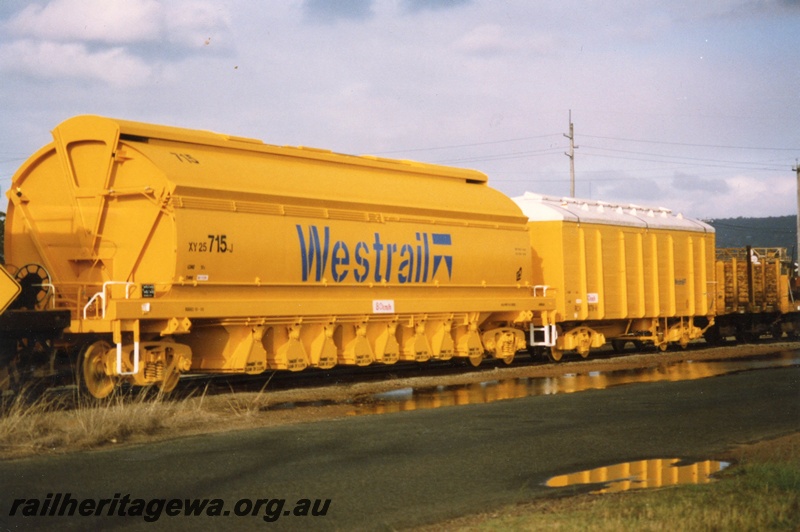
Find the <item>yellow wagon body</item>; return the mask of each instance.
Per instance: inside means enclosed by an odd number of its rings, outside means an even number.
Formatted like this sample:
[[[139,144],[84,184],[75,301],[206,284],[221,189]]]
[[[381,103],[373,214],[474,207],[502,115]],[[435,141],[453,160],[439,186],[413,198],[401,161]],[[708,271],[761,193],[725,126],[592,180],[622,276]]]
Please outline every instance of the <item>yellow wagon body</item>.
[[[677,215],[666,209],[656,209],[569,198],[557,198],[528,193],[516,200],[529,219],[530,235],[533,252],[533,283],[555,287],[556,318],[561,330],[556,347],[558,351],[576,349],[585,357],[591,347],[600,347],[609,340],[623,344],[628,340],[652,343],[664,349],[672,341],[683,344],[702,335],[703,329],[714,321],[714,229],[707,224]]]
[[[298,370],[303,368],[462,356],[479,359],[485,350],[506,359],[525,344],[525,333],[531,325],[543,325],[552,300],[534,295],[531,279],[531,255],[525,217],[511,200],[487,186],[486,176],[476,171],[379,158],[342,155],[315,149],[271,146],[252,139],[82,115],[60,124],[53,132],[54,141],[31,157],[13,177],[6,224],[6,261],[18,265],[37,263],[47,271],[56,292],[49,304],[72,310],[71,334],[109,335],[87,351],[92,360],[85,376],[103,393],[120,375],[138,384],[178,380],[171,377],[185,371],[258,373],[268,368]]]

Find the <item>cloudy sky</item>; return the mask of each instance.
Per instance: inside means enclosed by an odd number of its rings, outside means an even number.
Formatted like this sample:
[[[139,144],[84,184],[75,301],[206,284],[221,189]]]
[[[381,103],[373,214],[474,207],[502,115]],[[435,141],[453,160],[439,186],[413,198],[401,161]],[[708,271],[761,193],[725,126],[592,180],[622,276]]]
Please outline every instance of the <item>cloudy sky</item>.
[[[796,213],[796,159],[800,157],[800,0],[540,0],[60,0],[2,0],[0,8],[0,188],[7,189],[14,171],[35,150],[50,141],[50,130],[61,121],[76,114],[97,114],[259,138],[270,144],[313,146],[351,154],[369,154],[474,168],[489,174],[490,185],[511,196],[530,191],[562,196],[569,194],[569,115],[574,123],[576,196],[618,202],[663,206],[700,218],[783,215]]]

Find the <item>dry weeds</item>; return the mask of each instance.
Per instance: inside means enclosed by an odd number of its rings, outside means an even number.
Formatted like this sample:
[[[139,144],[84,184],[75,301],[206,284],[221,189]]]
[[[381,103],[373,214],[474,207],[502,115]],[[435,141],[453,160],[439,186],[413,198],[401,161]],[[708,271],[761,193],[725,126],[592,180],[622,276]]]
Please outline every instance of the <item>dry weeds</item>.
[[[745,357],[799,348],[800,344],[787,342],[778,344],[735,346],[723,349],[707,349],[646,354],[532,366],[512,366],[477,372],[473,371],[447,376],[409,378],[346,385],[330,384],[314,388],[274,391],[268,389],[269,380],[259,392],[229,393],[214,395],[203,393],[178,400],[149,391],[115,396],[109,401],[101,404],[68,394],[48,394],[32,400],[24,393],[7,400],[0,410],[0,460],[47,453],[63,453],[114,446],[137,444],[207,433],[316,421],[359,414],[358,404],[375,394],[406,388],[422,388],[440,385],[452,386],[490,380],[558,376],[568,373],[581,373],[661,366],[677,360]]]

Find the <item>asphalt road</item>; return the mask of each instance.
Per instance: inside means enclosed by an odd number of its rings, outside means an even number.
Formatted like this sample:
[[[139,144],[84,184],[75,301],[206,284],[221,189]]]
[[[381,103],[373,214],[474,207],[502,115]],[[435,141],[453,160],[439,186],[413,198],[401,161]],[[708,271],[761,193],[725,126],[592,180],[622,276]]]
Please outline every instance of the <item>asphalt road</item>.
[[[355,530],[389,530],[427,523],[523,501],[552,492],[541,484],[554,475],[645,458],[709,459],[733,445],[800,431],[800,366],[747,372],[694,381],[635,384],[604,390],[527,398],[484,404],[352,418],[183,439],[123,449],[0,462],[0,531],[35,528],[141,530],[186,530],[209,526],[223,530]],[[203,511],[221,516],[183,516],[185,499],[211,499]],[[24,517],[24,513],[67,513],[74,507],[74,517]],[[320,513],[329,498],[326,515],[313,516],[314,503]],[[94,506],[101,499],[108,499],[98,511]]]

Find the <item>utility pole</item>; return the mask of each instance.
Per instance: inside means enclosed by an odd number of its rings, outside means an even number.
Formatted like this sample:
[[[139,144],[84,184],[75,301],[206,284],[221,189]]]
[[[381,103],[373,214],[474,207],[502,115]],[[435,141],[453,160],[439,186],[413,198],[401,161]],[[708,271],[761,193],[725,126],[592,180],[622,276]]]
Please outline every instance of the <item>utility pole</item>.
[[[575,197],[575,179],[574,156],[574,150],[579,147],[574,145],[574,126],[571,117],[571,108],[569,111],[569,134],[564,134],[564,136],[570,140],[570,151],[565,153],[570,159],[570,197]],[[800,193],[799,191],[798,201],[800,202]]]
[[[796,166],[792,169],[796,172],[797,202],[797,209],[796,232],[796,237],[797,239],[795,251],[796,253],[796,262],[800,263],[800,163],[796,162]]]

